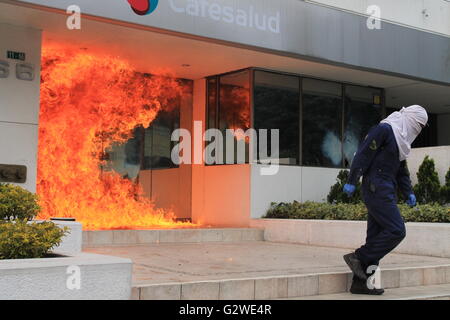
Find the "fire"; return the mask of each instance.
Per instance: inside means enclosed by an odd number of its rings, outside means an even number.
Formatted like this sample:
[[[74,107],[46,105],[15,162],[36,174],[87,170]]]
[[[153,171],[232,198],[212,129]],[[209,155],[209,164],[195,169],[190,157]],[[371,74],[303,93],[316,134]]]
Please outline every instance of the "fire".
[[[229,129],[235,130],[235,136],[236,140],[241,140],[245,139],[248,144],[248,137],[245,136],[244,132],[250,128],[250,98],[249,89],[244,87],[240,87],[234,86],[226,87],[222,86],[221,91],[221,95],[222,103],[226,108],[226,112],[224,112],[225,119],[224,120],[227,124]],[[243,131],[236,131],[240,129]]]
[[[43,210],[38,218],[45,219],[52,217],[72,217],[83,224],[84,228],[89,230],[137,228],[192,227],[192,224],[175,222],[173,212],[155,208],[150,200],[144,197],[140,186],[114,172],[105,172],[101,170],[105,152],[113,144],[127,141],[132,135],[132,130],[138,126],[148,127],[155,118],[159,110],[163,109],[171,100],[183,93],[183,86],[172,77],[164,76],[148,76],[134,72],[128,63],[117,58],[87,53],[83,51],[70,51],[58,46],[48,46],[43,49],[41,84],[41,101],[39,127],[38,174],[37,190]]]

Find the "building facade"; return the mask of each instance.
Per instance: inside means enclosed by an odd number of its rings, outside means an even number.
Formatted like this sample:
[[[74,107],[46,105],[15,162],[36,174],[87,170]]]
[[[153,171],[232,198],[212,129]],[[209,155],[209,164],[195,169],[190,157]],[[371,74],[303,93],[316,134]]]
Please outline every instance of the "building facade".
[[[208,225],[225,226],[247,226],[251,218],[262,217],[272,201],[323,201],[341,169],[349,167],[354,153],[369,129],[388,114],[404,106],[420,104],[430,112],[430,125],[416,142],[415,147],[450,146],[450,4],[446,1],[414,1],[403,14],[395,15],[399,8],[380,0],[381,20],[368,13],[366,6],[357,1],[243,0],[176,0],[160,1],[146,14],[130,7],[129,1],[78,1],[81,17],[80,29],[67,26],[75,11],[71,0],[51,1],[9,1],[0,1],[0,164],[27,166],[26,189],[36,191],[41,48],[55,43],[96,53],[118,56],[131,62],[137,72],[151,74],[167,68],[187,89],[168,111],[160,112],[149,128],[136,128],[132,139],[108,150],[108,170],[114,170],[129,179],[138,179],[148,197],[154,200],[158,207],[173,209],[177,217]],[[193,141],[207,129],[280,129],[279,169],[275,175],[262,175],[262,159],[246,157],[244,163],[224,164],[175,164],[170,157],[175,143],[170,137],[177,127],[191,131]],[[427,15],[440,18],[429,22]]]

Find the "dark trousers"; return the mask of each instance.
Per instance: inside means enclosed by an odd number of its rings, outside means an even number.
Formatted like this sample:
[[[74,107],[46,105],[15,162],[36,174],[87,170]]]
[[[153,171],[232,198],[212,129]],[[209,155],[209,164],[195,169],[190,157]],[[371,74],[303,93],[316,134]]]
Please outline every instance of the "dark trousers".
[[[365,269],[372,265],[378,266],[381,259],[390,252],[405,238],[406,234],[405,224],[397,206],[393,201],[389,201],[372,196],[372,197],[364,199],[368,211],[367,232],[366,243],[354,252],[362,263]]]

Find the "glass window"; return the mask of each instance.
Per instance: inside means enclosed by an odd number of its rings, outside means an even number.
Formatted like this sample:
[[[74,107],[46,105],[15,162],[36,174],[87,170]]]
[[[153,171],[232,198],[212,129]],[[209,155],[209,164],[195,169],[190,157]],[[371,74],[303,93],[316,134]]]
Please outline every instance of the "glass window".
[[[221,130],[224,138],[226,137],[225,130],[229,129],[246,131],[251,127],[250,120],[250,85],[249,70],[225,75],[220,77],[219,108],[218,114],[219,124],[219,130]],[[242,162],[249,163],[249,156],[248,139],[239,134],[235,134],[234,139],[234,145],[230,147],[226,145],[226,139],[224,139],[224,163],[230,163],[229,157],[232,163],[239,163],[238,152],[243,149],[244,153]],[[230,150],[234,153],[234,157],[229,154]]]
[[[345,107],[344,130],[344,166],[349,167],[356,151],[371,127],[379,123],[382,119],[382,91],[379,89],[355,86],[349,85],[345,85]]]
[[[133,130],[133,136],[129,140],[124,143],[114,143],[106,152],[106,158],[108,161],[102,166],[102,170],[109,171],[113,170],[118,173],[124,178],[133,180],[137,178],[141,167],[141,150],[143,142],[142,132],[144,131],[142,127],[138,127]]]
[[[156,117],[148,128],[140,126],[134,129],[132,136],[129,140],[122,144],[117,143],[113,145],[107,150],[106,155],[107,163],[103,166],[103,170],[113,170],[121,174],[124,178],[137,179],[140,170],[177,168],[177,165],[172,162],[171,155],[172,148],[179,142],[171,141],[172,132],[179,127],[180,121],[180,110],[181,96],[173,99],[159,111]]]
[[[207,86],[207,129],[215,128],[221,131],[223,139],[223,157],[219,162],[221,163],[214,162],[216,156],[214,150],[211,155],[214,158],[210,159],[208,154],[208,163],[217,164],[238,163],[238,151],[243,150],[243,162],[248,163],[249,160],[248,139],[240,134],[236,133],[233,138],[233,144],[229,148],[233,154],[229,154],[227,160],[226,129],[247,131],[250,127],[250,91],[249,70],[247,70],[208,79]],[[211,142],[207,142],[207,146],[214,141],[213,137]]]
[[[342,115],[342,87],[339,83],[310,79],[303,79],[302,85],[303,93],[303,102],[302,111],[303,117],[302,121],[303,127],[302,135],[303,147],[303,160],[302,165],[307,166],[342,167],[342,145],[341,141]]]
[[[256,130],[263,129],[279,129],[279,163],[285,165],[299,165],[299,138],[299,115],[300,111],[299,102],[300,97],[299,82],[299,78],[294,76],[290,76],[261,71],[255,71],[254,96],[254,127]],[[271,143],[269,133],[267,142],[269,155]]]
[[[243,129],[244,131],[250,128],[250,106],[249,83],[249,72],[247,71],[240,72],[226,75],[220,77],[220,87],[219,110],[219,130],[232,129]]]
[[[143,156],[143,163],[142,170],[151,169],[173,168],[178,166],[172,162],[171,155],[171,151],[177,142],[171,141],[172,132],[178,128],[180,120],[179,115],[179,105],[177,102],[177,106],[172,108],[169,110],[163,110],[158,113],[158,115],[149,128],[145,129],[145,134]]]

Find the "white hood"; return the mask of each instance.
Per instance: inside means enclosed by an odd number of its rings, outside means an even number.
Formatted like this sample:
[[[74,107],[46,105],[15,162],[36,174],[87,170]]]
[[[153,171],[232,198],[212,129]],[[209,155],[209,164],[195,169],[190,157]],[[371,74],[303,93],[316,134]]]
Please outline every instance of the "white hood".
[[[400,161],[406,160],[410,153],[411,145],[420,133],[422,129],[422,127],[426,125],[428,120],[428,116],[426,110],[422,107],[418,105],[413,105],[406,108],[403,107],[400,111],[393,113],[380,122],[383,123],[388,123],[392,127],[398,147]]]

